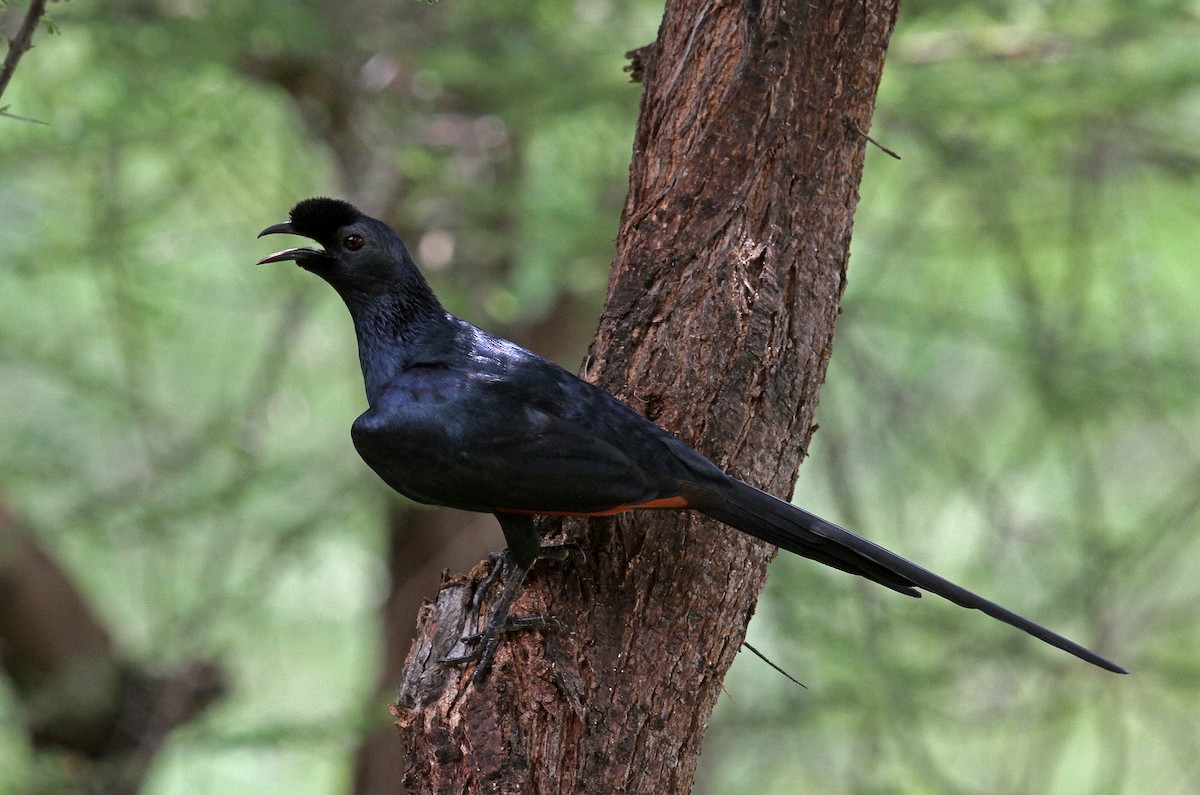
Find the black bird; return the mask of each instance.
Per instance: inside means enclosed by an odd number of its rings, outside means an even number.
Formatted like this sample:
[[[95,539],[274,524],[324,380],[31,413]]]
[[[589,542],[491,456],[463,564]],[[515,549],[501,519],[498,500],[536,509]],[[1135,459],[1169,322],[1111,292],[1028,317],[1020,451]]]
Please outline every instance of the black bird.
[[[311,238],[324,248],[291,248],[265,257],[260,263],[291,261],[326,280],[343,299],[354,321],[369,408],[352,424],[352,440],[363,460],[392,488],[417,502],[495,514],[509,544],[492,576],[504,572],[504,590],[482,632],[466,640],[475,651],[446,663],[479,660],[473,679],[484,676],[501,635],[512,628],[544,626],[548,618],[510,619],[507,613],[528,571],[540,557],[562,556],[563,547],[541,547],[532,515],[604,516],[635,509],[691,509],[794,553],[871,580],[905,595],[919,597],[919,588],[980,611],[1106,670],[1126,674],[1122,667],[855,534],[727,475],[709,460],[592,384],[515,344],[496,337],[444,311],[395,230],[341,200],[312,197],[295,205],[288,221],[268,227],[259,236],[284,233]]]

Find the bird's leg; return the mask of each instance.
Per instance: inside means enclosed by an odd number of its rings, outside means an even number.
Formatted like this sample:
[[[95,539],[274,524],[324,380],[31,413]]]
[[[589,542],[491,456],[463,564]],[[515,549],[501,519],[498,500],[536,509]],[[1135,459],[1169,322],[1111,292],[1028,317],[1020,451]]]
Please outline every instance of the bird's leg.
[[[459,656],[444,658],[441,662],[447,665],[458,665],[478,660],[478,664],[472,676],[472,683],[478,683],[485,677],[491,665],[492,658],[503,635],[513,631],[557,627],[558,623],[553,617],[542,615],[511,618],[509,612],[513,603],[520,592],[530,567],[518,565],[507,550],[498,556],[499,560],[488,577],[478,588],[475,595],[475,603],[479,603],[501,572],[504,578],[504,587],[481,632],[461,638],[463,643],[473,647],[471,651]]]
[[[500,552],[489,553],[488,557],[491,567],[488,575],[477,587],[472,598],[472,609],[474,613],[478,614],[487,595],[503,574],[506,582],[511,568],[507,549]]]
[[[504,577],[504,588],[482,631],[461,639],[463,643],[475,647],[465,655],[443,658],[441,662],[447,665],[458,665],[478,660],[471,682],[477,684],[485,677],[491,665],[492,658],[502,636],[510,632],[533,629],[558,628],[560,623],[552,616],[545,615],[511,618],[509,612],[513,603],[520,592],[528,572],[539,558],[563,559],[571,552],[578,549],[578,545],[569,543],[560,545],[540,546],[531,517],[497,513],[509,544],[503,552],[491,555],[493,566],[488,576],[478,587],[473,599],[473,607],[478,611],[486,595],[500,577]]]
[[[509,549],[498,552],[489,553],[488,557],[492,565],[488,575],[478,586],[473,596],[472,607],[476,614],[480,610],[487,595],[502,576],[508,582],[514,565]],[[538,548],[535,560],[548,559],[559,561],[565,560],[569,555],[575,553],[582,554],[582,548],[577,542],[567,542],[560,544],[542,546]],[[522,582],[526,574],[521,574]]]

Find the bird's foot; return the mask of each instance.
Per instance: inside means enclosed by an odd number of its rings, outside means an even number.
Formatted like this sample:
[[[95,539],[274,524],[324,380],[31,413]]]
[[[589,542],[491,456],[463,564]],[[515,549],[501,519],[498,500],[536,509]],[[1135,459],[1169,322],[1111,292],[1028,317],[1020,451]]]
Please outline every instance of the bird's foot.
[[[489,553],[488,558],[491,565],[489,573],[485,579],[477,586],[472,599],[472,608],[474,613],[478,614],[487,595],[499,580],[502,574],[507,581],[512,569],[512,557],[508,549],[497,552]]]
[[[471,682],[477,684],[487,675],[494,654],[502,637],[510,632],[528,630],[558,629],[562,626],[553,616],[545,615],[510,618],[509,611],[532,564],[543,558],[562,560],[573,552],[582,551],[578,544],[566,543],[540,547],[530,563],[524,566],[518,563],[509,549],[491,555],[492,567],[488,575],[478,586],[472,600],[473,611],[477,616],[487,595],[500,578],[504,577],[504,587],[492,613],[482,631],[462,638],[460,643],[473,648],[465,654],[442,658],[441,663],[447,665],[459,665],[478,660]]]
[[[477,587],[472,600],[472,607],[475,612],[479,612],[488,594],[502,576],[508,583],[514,570],[514,561],[509,548],[498,552],[489,553],[488,558],[492,565],[488,575]],[[565,542],[560,544],[540,546],[535,561],[544,559],[562,561],[574,553],[584,555],[583,546],[574,542]]]
[[[491,667],[492,659],[502,637],[510,632],[530,630],[556,630],[561,628],[561,624],[555,617],[548,615],[527,616],[529,617],[505,618],[500,624],[486,626],[481,632],[461,638],[461,643],[474,648],[466,654],[442,658],[441,665],[455,666],[478,661],[471,678],[472,684],[478,684],[485,678]]]

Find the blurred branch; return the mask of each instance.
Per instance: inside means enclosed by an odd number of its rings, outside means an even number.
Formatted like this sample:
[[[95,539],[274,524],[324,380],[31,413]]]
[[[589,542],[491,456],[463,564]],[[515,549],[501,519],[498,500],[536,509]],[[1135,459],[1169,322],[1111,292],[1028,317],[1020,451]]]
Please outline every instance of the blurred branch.
[[[71,748],[89,747],[92,743],[84,737],[96,731],[86,709],[75,703],[70,714],[50,714],[65,707],[60,698],[78,682],[80,670],[86,668],[88,698],[106,703],[116,679],[111,637],[61,568],[34,540],[28,529],[7,507],[0,503],[0,643],[4,652],[0,662],[29,711],[30,730],[36,744],[46,743]],[[57,726],[60,719],[71,725]]]
[[[223,616],[232,616],[245,613],[260,599],[267,582],[285,570],[280,563],[289,552],[299,547],[304,540],[312,537],[317,529],[330,523],[343,523],[348,509],[337,500],[353,488],[353,478],[326,482],[327,497],[316,501],[322,508],[276,528],[270,539],[254,551],[242,545],[232,546],[226,538],[214,535],[199,580],[212,587],[205,591],[204,597],[170,618],[174,634],[182,638],[201,638],[205,630],[219,624]],[[241,573],[234,577],[229,576],[228,559],[242,560]],[[257,560],[250,561],[252,555],[257,555]],[[340,510],[332,510],[327,506],[334,506]]]
[[[232,407],[222,407],[215,410],[185,437],[170,435],[179,432],[179,420],[155,405],[152,398],[118,386],[107,380],[80,376],[67,359],[53,359],[46,364],[46,372],[93,394],[101,394],[116,406],[126,398],[126,411],[134,412],[151,426],[151,433],[167,440],[162,453],[142,475],[120,483],[84,490],[74,504],[75,515],[89,521],[121,507],[139,505],[160,521],[191,515],[204,505],[229,504],[253,486],[253,479],[249,475],[257,466],[258,437],[263,426],[263,416],[278,389],[308,313],[307,290],[298,286],[291,291],[245,388],[245,395]],[[153,486],[179,477],[213,448],[230,449],[239,453],[234,472],[217,492],[198,490],[194,497],[180,501],[172,494],[165,497],[166,504],[153,503]]]
[[[4,93],[22,57],[32,46],[32,38],[35,30],[45,11],[48,0],[32,0],[29,8],[16,35],[8,41],[8,50],[0,70],[0,97]],[[5,108],[0,108],[0,115],[11,116],[15,118],[32,121],[23,117],[17,117],[5,112]]]
[[[11,680],[26,714],[26,726],[35,749],[58,749],[90,764],[74,767],[79,791],[116,795],[135,792],[170,731],[200,714],[225,692],[222,669],[209,662],[190,662],[167,674],[150,673],[120,659],[108,632],[64,570],[38,545],[25,525],[0,502],[0,664]]]
[[[342,189],[353,195],[365,179],[368,165],[372,163],[371,153],[354,122],[359,113],[360,88],[345,72],[334,69],[314,58],[293,55],[279,56],[248,53],[241,61],[241,69],[252,77],[279,87],[290,96],[313,136],[325,142],[335,159]]]
[[[138,311],[131,297],[132,280],[125,252],[129,247],[124,237],[130,222],[121,198],[123,191],[122,177],[125,146],[114,141],[105,149],[91,185],[94,208],[91,219],[91,236],[100,244],[95,254],[87,258],[98,292],[104,299],[107,311],[105,319],[110,329],[127,404],[126,408],[137,443],[134,449],[140,449],[146,470],[155,471],[159,455],[156,440],[171,443],[155,431],[160,428],[136,408],[149,401],[155,377],[149,372],[148,342],[143,313]]]

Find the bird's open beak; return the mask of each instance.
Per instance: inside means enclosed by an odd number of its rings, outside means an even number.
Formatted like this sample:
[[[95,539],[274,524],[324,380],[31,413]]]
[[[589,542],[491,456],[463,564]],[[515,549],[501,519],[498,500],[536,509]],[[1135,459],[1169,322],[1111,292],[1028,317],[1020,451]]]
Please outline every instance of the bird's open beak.
[[[303,267],[316,264],[322,261],[328,261],[334,259],[325,250],[313,248],[300,247],[286,249],[272,254],[260,260],[255,264],[262,264],[285,261],[293,261]],[[274,234],[297,234],[293,228],[291,222],[283,222],[268,227],[259,233],[258,237]]]

